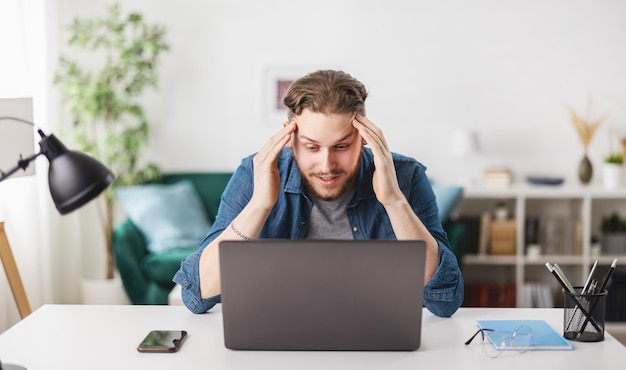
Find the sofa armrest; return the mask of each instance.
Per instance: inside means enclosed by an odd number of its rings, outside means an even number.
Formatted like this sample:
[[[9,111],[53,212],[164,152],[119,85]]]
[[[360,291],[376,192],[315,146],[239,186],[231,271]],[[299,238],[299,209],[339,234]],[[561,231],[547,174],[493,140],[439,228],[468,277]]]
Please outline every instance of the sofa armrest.
[[[143,269],[140,264],[148,253],[147,248],[147,243],[141,231],[134,225],[129,218],[114,228],[113,235],[113,243],[116,262],[125,290],[133,304],[143,304],[145,299],[144,294],[148,285],[148,278],[142,274]]]

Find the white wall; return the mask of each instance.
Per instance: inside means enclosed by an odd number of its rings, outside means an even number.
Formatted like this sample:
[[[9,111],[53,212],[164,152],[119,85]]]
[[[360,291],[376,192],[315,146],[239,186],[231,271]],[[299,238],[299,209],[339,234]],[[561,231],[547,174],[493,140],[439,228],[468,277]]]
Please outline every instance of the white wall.
[[[163,58],[160,90],[148,93],[144,101],[153,126],[150,156],[167,171],[234,169],[241,157],[258,150],[282,122],[275,122],[272,129],[265,121],[264,71],[269,67],[341,67],[365,83],[369,89],[368,116],[382,127],[393,150],[416,157],[428,166],[430,176],[445,181],[454,179],[470,165],[479,174],[484,165],[499,164],[509,165],[520,179],[529,173],[559,174],[574,180],[583,151],[564,106],[570,104],[583,113],[589,95],[593,98],[596,116],[608,111],[611,116],[592,143],[590,155],[597,169],[607,151],[609,126],[626,126],[626,1],[615,0],[500,1],[496,0],[416,1],[331,0],[305,1],[186,0],[172,1],[126,0],[121,4],[124,11],[141,11],[150,20],[166,24],[172,51]],[[483,150],[473,163],[451,157],[449,146],[450,132],[459,127],[477,128]],[[108,1],[59,0],[59,24],[67,24],[74,16],[97,15]]]

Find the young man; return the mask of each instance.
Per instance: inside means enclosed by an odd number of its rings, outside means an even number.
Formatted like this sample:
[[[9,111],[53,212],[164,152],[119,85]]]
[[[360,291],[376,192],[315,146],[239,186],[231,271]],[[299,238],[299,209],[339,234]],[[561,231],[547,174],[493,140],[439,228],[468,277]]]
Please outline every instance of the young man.
[[[288,119],[257,154],[243,159],[224,192],[215,222],[198,250],[183,261],[173,280],[182,286],[182,299],[191,312],[203,313],[220,301],[220,280],[218,245],[221,240],[261,238],[320,239],[418,239],[427,242],[424,304],[434,315],[450,317],[461,304],[463,297],[463,281],[456,258],[449,248],[447,237],[442,228],[434,195],[423,166],[415,160],[391,152],[381,130],[364,115],[367,92],[364,85],[346,73],[340,71],[320,70],[294,81],[283,100],[289,110]]]

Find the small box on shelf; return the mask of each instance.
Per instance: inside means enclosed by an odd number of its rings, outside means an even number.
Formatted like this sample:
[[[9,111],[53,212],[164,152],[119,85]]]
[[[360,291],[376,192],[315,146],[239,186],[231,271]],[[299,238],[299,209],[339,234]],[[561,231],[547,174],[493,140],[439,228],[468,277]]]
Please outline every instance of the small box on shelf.
[[[490,234],[490,253],[493,255],[511,255],[515,254],[516,238],[516,224],[515,220],[505,220],[503,221],[495,221],[491,223]]]

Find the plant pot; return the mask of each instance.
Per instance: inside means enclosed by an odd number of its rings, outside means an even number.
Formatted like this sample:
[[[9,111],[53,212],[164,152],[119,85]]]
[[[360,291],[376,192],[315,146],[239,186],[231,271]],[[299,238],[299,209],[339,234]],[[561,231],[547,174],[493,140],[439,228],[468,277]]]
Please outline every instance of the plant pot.
[[[505,207],[497,207],[494,212],[494,216],[495,220],[499,221],[503,221],[507,220],[508,216],[508,209]]]
[[[116,277],[112,279],[94,278],[81,278],[81,295],[83,304],[98,305],[120,305],[131,304],[125,292],[120,277]]]
[[[602,254],[609,255],[617,255],[626,253],[626,232],[605,232],[601,238],[601,246]]]
[[[604,163],[603,170],[602,175],[603,173],[603,184],[606,189],[616,189],[621,187],[623,174],[623,166],[620,164],[608,163]]]

